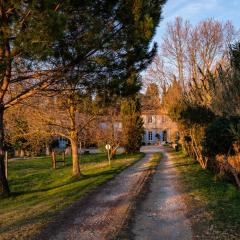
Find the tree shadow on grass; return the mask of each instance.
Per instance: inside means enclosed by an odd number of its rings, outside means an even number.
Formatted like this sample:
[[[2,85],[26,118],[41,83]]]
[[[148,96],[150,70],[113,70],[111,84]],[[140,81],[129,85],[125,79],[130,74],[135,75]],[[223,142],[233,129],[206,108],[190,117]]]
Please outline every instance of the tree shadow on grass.
[[[81,176],[77,177],[73,177],[71,178],[67,181],[61,184],[51,187],[41,188],[36,190],[24,191],[16,191],[11,192],[11,196],[14,197],[21,196],[19,195],[35,193],[45,192],[59,188],[81,181],[90,179],[91,178],[96,178],[100,177],[105,178],[105,177],[110,175],[112,176],[117,173],[121,171],[121,169],[117,170],[111,169],[113,170],[110,170],[103,172],[88,174],[81,174]]]
[[[56,201],[56,205],[49,206],[50,211],[42,210],[45,212],[40,211],[36,213],[30,214],[24,219],[17,219],[9,224],[11,225],[1,226],[0,233],[4,233],[9,231],[17,233],[19,229],[23,228],[27,229],[29,224],[42,224],[43,222],[47,222],[52,219],[55,218],[61,208],[67,209],[70,204],[73,201],[68,201],[67,205],[59,208],[59,203],[60,202]],[[68,197],[72,198],[74,196],[73,202],[77,202],[88,194],[96,189],[106,182],[106,180],[111,179],[113,171],[114,170],[103,173],[105,174],[91,174],[82,176],[81,179],[92,179],[92,180],[83,185],[72,188],[66,189],[64,191],[64,200]],[[23,199],[32,202],[27,206],[29,207],[35,206],[36,208],[39,203],[41,207],[41,202],[46,202],[50,199],[52,199],[52,195],[47,195],[47,196],[43,194],[42,196],[34,195],[30,195],[28,199]],[[52,190],[58,187],[64,186],[73,182],[70,182],[51,188],[42,189],[38,191],[32,191],[30,193],[35,193]],[[60,196],[62,199],[62,192],[58,192],[54,195],[57,200]],[[26,193],[24,192],[16,192],[12,195],[18,196]],[[97,177],[101,175],[101,179]]]

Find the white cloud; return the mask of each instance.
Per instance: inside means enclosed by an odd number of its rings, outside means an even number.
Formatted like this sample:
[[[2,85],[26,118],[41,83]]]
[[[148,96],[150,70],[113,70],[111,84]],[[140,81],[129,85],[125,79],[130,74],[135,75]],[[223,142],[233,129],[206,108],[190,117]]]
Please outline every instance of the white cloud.
[[[164,16],[168,16],[167,17],[163,19],[166,21],[170,21],[176,17],[176,16],[180,16],[186,19],[191,19],[198,15],[204,15],[205,12],[212,11],[212,10],[216,11],[220,7],[219,2],[218,0],[202,0],[197,2],[193,0],[187,0],[189,1],[182,0],[178,1],[177,6],[175,2],[175,7],[171,7],[171,5],[173,5],[176,0],[169,0],[166,7],[163,12]]]

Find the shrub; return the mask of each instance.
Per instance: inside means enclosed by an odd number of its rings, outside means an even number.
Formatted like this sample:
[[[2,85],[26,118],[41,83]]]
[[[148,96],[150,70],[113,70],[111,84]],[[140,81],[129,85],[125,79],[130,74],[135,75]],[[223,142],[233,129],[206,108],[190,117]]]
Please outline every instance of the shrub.
[[[212,157],[216,156],[218,154],[232,154],[234,153],[232,147],[235,140],[235,137],[231,130],[232,127],[238,125],[240,122],[240,117],[235,116],[233,117],[224,118],[226,117],[220,117],[218,118],[209,125],[206,129],[205,134],[205,138],[203,143],[204,151],[207,156]]]

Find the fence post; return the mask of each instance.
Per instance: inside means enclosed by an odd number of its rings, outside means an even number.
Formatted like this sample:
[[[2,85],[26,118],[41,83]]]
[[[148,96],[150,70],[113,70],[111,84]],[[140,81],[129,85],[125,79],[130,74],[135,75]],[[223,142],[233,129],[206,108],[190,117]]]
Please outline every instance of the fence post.
[[[52,165],[53,169],[56,169],[56,157],[54,149],[52,152]]]
[[[7,179],[8,177],[8,153],[9,152],[5,151],[5,175]]]
[[[65,152],[63,152],[62,155],[63,166],[65,166]]]

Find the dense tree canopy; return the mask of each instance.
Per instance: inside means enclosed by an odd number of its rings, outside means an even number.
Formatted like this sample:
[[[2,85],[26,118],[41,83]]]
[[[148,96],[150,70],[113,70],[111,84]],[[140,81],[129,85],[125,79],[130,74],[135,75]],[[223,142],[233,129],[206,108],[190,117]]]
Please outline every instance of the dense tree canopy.
[[[0,2],[0,89],[0,192],[7,195],[10,191],[5,177],[3,156],[4,150],[4,133],[3,118],[5,110],[31,96],[38,91],[47,89],[53,92],[69,91],[72,100],[77,91],[86,92],[93,94],[97,92],[122,95],[130,94],[139,89],[135,80],[131,76],[136,75],[150,63],[156,51],[156,43],[151,49],[150,44],[161,16],[161,9],[166,0],[150,1],[141,0],[85,1],[68,0],[64,1],[51,0],[15,1],[1,1]],[[75,109],[71,105],[72,113],[75,114]],[[75,124],[72,128],[76,135]]]

